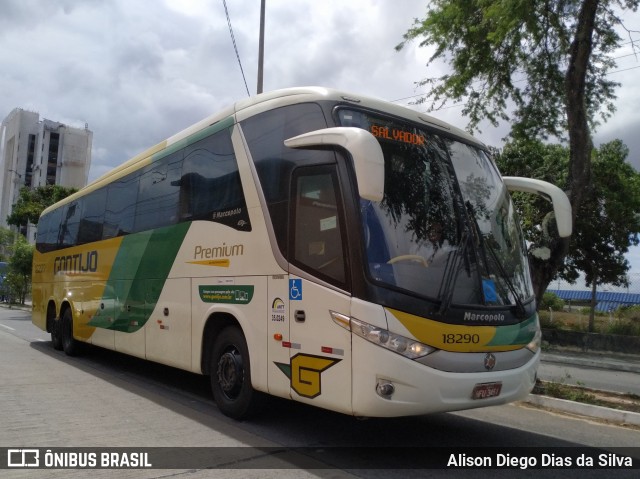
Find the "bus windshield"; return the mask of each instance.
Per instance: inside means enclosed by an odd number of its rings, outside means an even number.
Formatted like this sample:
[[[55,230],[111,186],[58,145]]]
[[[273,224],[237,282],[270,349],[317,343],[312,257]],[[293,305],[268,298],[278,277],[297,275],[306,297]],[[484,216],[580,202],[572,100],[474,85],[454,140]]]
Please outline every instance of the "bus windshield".
[[[451,305],[501,307],[522,306],[533,294],[524,246],[514,207],[498,172],[490,158],[481,149],[398,120],[353,110],[339,110],[340,123],[344,126],[354,126],[366,129],[378,138],[385,157],[385,191],[382,201],[376,202],[361,199],[361,216],[369,276],[376,282],[440,302],[442,312]]]

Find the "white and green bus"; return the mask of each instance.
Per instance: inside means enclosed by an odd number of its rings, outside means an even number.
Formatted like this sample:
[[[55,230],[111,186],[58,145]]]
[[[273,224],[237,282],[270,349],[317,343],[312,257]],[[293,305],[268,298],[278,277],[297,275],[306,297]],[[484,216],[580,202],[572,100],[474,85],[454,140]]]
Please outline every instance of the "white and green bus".
[[[560,235],[571,235],[570,206],[562,190],[531,178],[502,178],[484,146],[467,133],[421,113],[378,100],[321,88],[298,88],[266,93],[237,103],[136,156],[73,195],[45,210],[39,221],[33,271],[33,323],[51,333],[53,347],[73,356],[83,342],[209,376],[214,398],[222,413],[235,418],[247,417],[265,393],[356,416],[404,416],[501,404],[523,398],[534,385],[540,352],[540,329],[523,239],[508,189],[535,192],[551,198]]]

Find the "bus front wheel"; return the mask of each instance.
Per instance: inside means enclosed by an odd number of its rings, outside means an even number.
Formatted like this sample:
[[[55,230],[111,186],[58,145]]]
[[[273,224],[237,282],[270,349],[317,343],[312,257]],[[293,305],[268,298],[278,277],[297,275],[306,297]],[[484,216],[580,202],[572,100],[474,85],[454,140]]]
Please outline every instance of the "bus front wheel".
[[[79,345],[77,340],[74,339],[73,334],[73,321],[71,309],[67,308],[63,314],[59,326],[62,345],[62,348],[67,356],[75,356],[78,352]]]
[[[247,418],[257,410],[259,393],[253,389],[251,382],[249,352],[244,336],[239,328],[232,326],[222,330],[215,340],[212,348],[210,374],[213,397],[218,407],[223,414],[234,419],[241,420]]]

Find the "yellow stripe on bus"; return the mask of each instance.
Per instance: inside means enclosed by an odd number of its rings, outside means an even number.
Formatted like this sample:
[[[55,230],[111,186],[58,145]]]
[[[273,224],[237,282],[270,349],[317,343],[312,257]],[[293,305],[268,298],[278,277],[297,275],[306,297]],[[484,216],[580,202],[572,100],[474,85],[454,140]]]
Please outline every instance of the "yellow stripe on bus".
[[[209,260],[191,261],[187,262],[190,264],[195,264],[208,266],[227,267],[227,269],[230,265],[230,260],[228,259],[217,259],[213,260]]]
[[[46,325],[46,310],[49,300],[57,299],[56,306],[59,311],[61,300],[68,301],[73,308],[74,328],[75,335],[86,340],[92,335],[95,327],[87,325],[101,307],[107,281],[124,237],[117,237],[96,243],[74,247],[47,253],[34,252],[33,294],[39,299],[33,302],[40,305],[40,310],[33,310],[34,319],[39,318],[37,324]]]
[[[491,344],[495,337],[499,327],[491,326],[474,326],[451,324],[436,321],[392,309],[386,308],[418,341],[433,347],[444,350],[458,352],[510,351],[522,348],[522,344]]]

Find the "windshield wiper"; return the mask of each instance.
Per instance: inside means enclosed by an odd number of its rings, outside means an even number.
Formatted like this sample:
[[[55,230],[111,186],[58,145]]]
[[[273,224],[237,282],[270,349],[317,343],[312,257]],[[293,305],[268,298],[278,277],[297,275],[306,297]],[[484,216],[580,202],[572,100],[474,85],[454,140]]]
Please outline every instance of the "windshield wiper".
[[[498,257],[493,246],[482,239],[481,242],[482,247],[488,249],[499,271],[501,278],[502,279],[513,296],[516,307],[516,317],[521,318],[526,317],[526,309],[522,300],[515,287],[509,277],[502,263]]]
[[[490,253],[494,263],[497,267],[500,277],[507,287],[513,296],[516,308],[516,317],[523,318],[526,316],[526,309],[522,300],[492,245],[486,241],[484,236],[480,230],[475,218],[475,208],[468,200],[466,203],[467,208],[471,214],[471,219],[477,239],[477,243],[481,251],[483,259],[486,264],[485,267],[488,273],[490,273],[489,262],[487,256],[487,251]]]
[[[439,310],[439,315],[444,315],[449,308],[453,299],[454,287],[456,281],[460,270],[459,265],[460,259],[464,257],[471,236],[467,227],[465,227],[461,240],[460,245],[455,251],[451,252],[447,260],[443,277],[438,296],[442,298]]]

